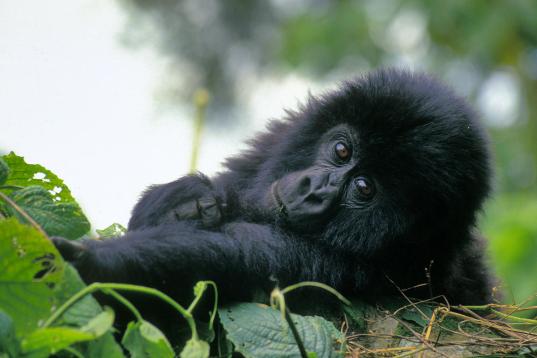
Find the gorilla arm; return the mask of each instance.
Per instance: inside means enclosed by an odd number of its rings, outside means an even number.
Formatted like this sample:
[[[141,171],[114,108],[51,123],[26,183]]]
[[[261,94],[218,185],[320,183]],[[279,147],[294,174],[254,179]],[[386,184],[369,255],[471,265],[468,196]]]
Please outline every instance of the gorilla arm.
[[[278,282],[282,286],[305,280],[312,280],[324,282],[336,288],[341,288],[343,282],[349,282],[343,277],[345,272],[351,272],[341,258],[331,257],[314,245],[292,237],[286,236],[268,226],[254,224],[238,223],[225,225],[222,232],[213,232],[197,229],[189,222],[179,222],[172,225],[165,225],[127,233],[124,237],[102,241],[86,240],[79,244],[60,238],[53,239],[62,256],[73,264],[86,282],[117,282],[138,284],[156,288],[170,295],[182,303],[188,302],[191,295],[193,285],[200,280],[214,280],[218,286],[220,299],[224,301],[233,300],[249,300],[254,292],[260,289],[269,292]]]

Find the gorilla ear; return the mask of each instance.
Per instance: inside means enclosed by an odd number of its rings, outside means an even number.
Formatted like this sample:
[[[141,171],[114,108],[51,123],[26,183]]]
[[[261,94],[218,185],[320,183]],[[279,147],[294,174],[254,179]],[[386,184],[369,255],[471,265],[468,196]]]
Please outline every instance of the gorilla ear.
[[[79,242],[68,240],[62,237],[53,237],[50,239],[60,253],[64,260],[71,262],[78,260],[86,250],[84,246]]]

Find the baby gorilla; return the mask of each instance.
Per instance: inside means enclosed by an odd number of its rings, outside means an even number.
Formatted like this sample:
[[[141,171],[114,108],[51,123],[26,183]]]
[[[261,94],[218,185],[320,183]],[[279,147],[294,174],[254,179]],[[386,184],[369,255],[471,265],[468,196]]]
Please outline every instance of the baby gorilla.
[[[63,256],[74,264],[86,282],[101,281],[134,283],[154,287],[185,303],[190,299],[193,284],[199,280],[212,280],[217,283],[222,301],[249,300],[255,290],[271,291],[277,281],[280,286],[307,280],[324,282],[345,294],[374,297],[395,292],[397,288],[419,287],[406,292],[413,297],[444,294],[451,303],[480,304],[490,300],[491,281],[483,259],[483,244],[474,227],[476,215],[489,191],[491,174],[486,134],[471,108],[444,85],[424,75],[392,70],[383,70],[345,83],[336,91],[308,101],[298,112],[290,112],[287,119],[271,122],[266,132],[253,138],[248,151],[226,160],[226,170],[210,180],[202,175],[186,176],[171,183],[150,188],[136,205],[125,237],[103,241],[89,240],[77,244],[57,237],[53,240]]]

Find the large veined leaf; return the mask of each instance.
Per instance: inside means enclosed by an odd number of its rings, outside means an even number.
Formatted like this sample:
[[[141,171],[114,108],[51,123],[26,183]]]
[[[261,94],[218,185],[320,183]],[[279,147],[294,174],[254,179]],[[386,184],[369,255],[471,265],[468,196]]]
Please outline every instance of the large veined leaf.
[[[35,185],[41,186],[51,193],[56,201],[67,202],[76,202],[69,189],[59,177],[41,165],[35,164],[29,164],[25,162],[24,158],[16,155],[16,154],[12,152],[2,157],[2,158],[10,168],[10,173],[5,184],[6,185],[25,187]]]
[[[43,320],[50,315],[54,300],[54,287],[59,284],[63,276],[64,264],[53,244],[34,228],[20,223],[13,218],[0,221],[0,309],[5,312],[13,319],[17,335],[30,332],[37,328],[39,320]]]
[[[12,318],[0,310],[0,357],[15,357],[19,356],[20,345],[16,338],[15,331]]]
[[[2,157],[3,163],[8,165],[7,178],[4,183],[3,191],[10,193],[12,198],[35,220],[40,224],[49,235],[55,235],[73,239],[80,237],[89,231],[90,225],[87,219],[73,197],[68,187],[52,172],[40,165],[25,163],[24,158],[11,153]],[[13,214],[20,216],[11,210]]]
[[[14,191],[11,195],[11,199],[37,222],[38,222],[48,235],[53,236],[60,236],[72,239],[79,238],[90,230],[90,224],[80,208],[75,202],[65,202],[55,201],[49,192],[44,188],[40,186],[29,186],[20,190]],[[21,220],[25,220],[15,212],[14,213]]]
[[[254,303],[243,303],[219,309],[219,315],[222,323],[227,333],[227,338],[235,345],[235,349],[248,358],[293,357],[299,357],[300,353],[296,342],[286,321],[282,319],[281,312],[267,306]],[[318,316],[301,316],[292,314],[292,318],[307,352],[314,353],[316,357],[340,357],[343,353],[334,349],[341,347],[344,341],[343,335],[334,327],[332,323]]]
[[[47,357],[51,354],[55,353],[77,342],[89,341],[100,337],[111,329],[114,319],[114,312],[109,309],[102,312],[91,320],[85,325],[79,328],[67,327],[50,327],[38,329],[22,340],[22,350],[25,356],[34,357]]]
[[[149,358],[153,357],[172,358],[174,357],[174,352],[170,344],[162,332],[152,324],[146,321],[141,321],[137,322],[130,322],[124,335],[122,341],[123,346],[128,350],[132,358]]]
[[[7,179],[10,173],[9,167],[8,166],[2,158],[0,156],[0,185],[3,185]]]

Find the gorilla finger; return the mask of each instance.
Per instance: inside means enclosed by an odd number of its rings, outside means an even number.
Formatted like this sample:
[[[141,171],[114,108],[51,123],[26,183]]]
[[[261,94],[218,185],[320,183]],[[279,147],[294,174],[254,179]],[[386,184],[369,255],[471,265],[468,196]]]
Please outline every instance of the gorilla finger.
[[[65,260],[70,262],[75,261],[82,255],[86,248],[80,243],[75,241],[68,240],[62,237],[52,237],[51,240],[57,249]]]
[[[222,218],[222,214],[217,199],[213,196],[206,196],[198,199],[197,204],[200,217],[204,226],[210,228],[218,225]]]

